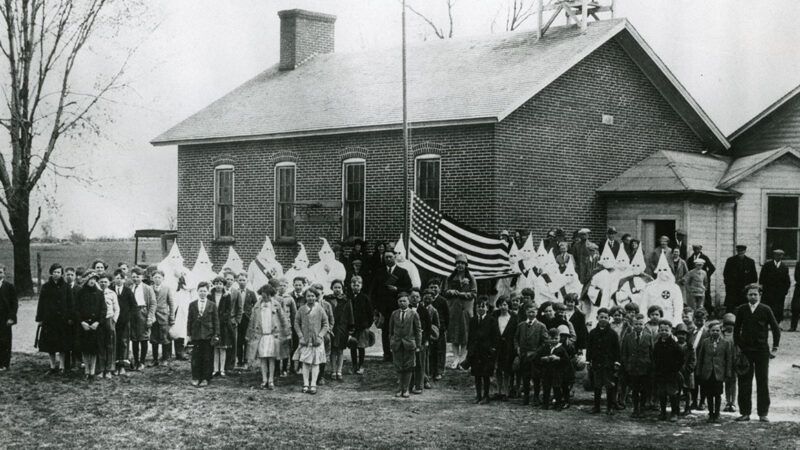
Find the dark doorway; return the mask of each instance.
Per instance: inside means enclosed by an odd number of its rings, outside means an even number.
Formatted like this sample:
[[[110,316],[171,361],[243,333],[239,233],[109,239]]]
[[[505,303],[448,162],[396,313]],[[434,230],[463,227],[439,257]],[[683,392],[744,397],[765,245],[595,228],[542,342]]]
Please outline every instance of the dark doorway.
[[[671,245],[673,244],[676,228],[675,220],[644,220],[642,223],[642,245],[643,249],[652,249],[658,246],[658,238],[661,236],[666,236],[670,238]]]

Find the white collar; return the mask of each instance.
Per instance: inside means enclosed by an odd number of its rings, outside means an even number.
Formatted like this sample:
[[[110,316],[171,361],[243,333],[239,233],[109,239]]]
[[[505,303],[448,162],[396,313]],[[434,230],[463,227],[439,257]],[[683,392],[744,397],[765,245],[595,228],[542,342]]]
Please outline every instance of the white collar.
[[[748,301],[748,305],[750,308],[751,312],[754,312],[757,307],[761,303],[759,302],[755,304],[750,304]]]

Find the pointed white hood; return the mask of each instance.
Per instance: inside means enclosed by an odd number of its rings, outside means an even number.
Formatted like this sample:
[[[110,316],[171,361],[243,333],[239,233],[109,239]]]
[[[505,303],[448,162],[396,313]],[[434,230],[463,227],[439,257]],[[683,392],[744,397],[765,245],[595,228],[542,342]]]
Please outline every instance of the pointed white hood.
[[[638,247],[631,262],[631,270],[632,274],[637,275],[644,273],[646,266],[645,260],[643,254],[641,247]]]
[[[211,282],[217,275],[213,270],[212,263],[204,246],[201,242],[196,261],[190,275],[193,280],[198,283],[202,281]]]
[[[224,273],[226,268],[230,269],[236,276],[245,269],[242,260],[232,245],[229,249],[228,256],[226,261],[223,265],[220,274],[221,275]]]
[[[399,264],[405,262],[407,259],[407,251],[404,242],[403,235],[401,234],[399,239],[396,244],[394,248],[395,257],[395,261]]]
[[[674,283],[675,281],[674,275],[665,257],[664,253],[661,253],[658,263],[655,269],[654,274],[657,280],[664,282],[669,282]]]
[[[263,245],[260,251],[256,257],[263,263],[271,262],[276,260],[276,256],[274,248],[269,236],[267,236]]]
[[[616,264],[616,259],[612,251],[610,246],[606,245],[599,259],[599,263],[603,268],[608,269],[613,269]]]
[[[533,237],[531,232],[520,250],[520,259],[528,264],[526,265],[531,265],[536,261],[536,256],[533,241]]]

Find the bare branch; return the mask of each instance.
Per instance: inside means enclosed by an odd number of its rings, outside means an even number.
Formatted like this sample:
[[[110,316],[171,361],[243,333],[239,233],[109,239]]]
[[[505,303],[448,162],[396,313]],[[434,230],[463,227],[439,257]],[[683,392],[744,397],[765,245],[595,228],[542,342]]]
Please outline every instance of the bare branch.
[[[408,4],[406,4],[405,7],[429,25],[439,39],[444,39],[445,37],[444,31],[440,28],[429,18]],[[451,32],[452,30],[452,24],[451,26]]]
[[[10,228],[2,214],[0,214],[0,221],[2,224],[4,230],[9,239],[13,242],[15,242],[15,236],[11,229]]]

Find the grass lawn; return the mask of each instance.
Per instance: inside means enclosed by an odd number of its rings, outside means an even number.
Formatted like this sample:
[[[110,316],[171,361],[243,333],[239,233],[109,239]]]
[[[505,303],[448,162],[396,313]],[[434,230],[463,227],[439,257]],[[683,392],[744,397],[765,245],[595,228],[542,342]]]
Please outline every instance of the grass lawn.
[[[597,447],[682,448],[751,447],[798,448],[800,443],[798,376],[800,372],[792,368],[787,354],[773,372],[773,424],[731,422],[734,415],[724,415],[724,424],[707,425],[704,411],[682,419],[676,424],[656,421],[655,412],[645,419],[630,420],[628,410],[611,417],[589,414],[591,395],[576,387],[577,403],[567,411],[553,412],[523,406],[516,401],[474,405],[472,381],[466,372],[450,371],[433,389],[408,399],[394,399],[394,373],[391,365],[369,357],[365,376],[345,375],[345,381],[329,382],[314,396],[300,393],[300,376],[277,380],[275,392],[256,389],[261,377],[254,371],[216,379],[208,388],[191,388],[188,362],[173,362],[167,367],[149,368],[144,371],[109,380],[83,381],[76,372],[65,377],[46,376],[46,355],[14,353],[11,371],[0,374],[0,442],[2,447],[54,446],[59,447],[291,447],[326,448],[357,447],[494,448],[543,446],[553,448]],[[797,347],[797,334],[793,334],[785,348]]]

